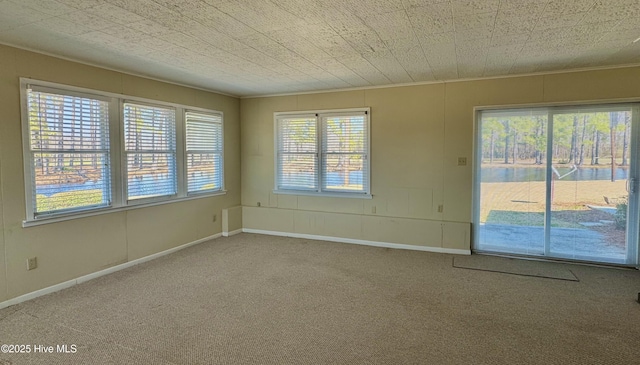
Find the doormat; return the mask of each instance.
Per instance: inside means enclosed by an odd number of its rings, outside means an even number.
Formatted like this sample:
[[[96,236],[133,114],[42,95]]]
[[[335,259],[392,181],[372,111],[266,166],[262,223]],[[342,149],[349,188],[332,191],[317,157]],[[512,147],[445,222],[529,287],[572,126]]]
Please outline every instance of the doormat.
[[[469,256],[455,256],[453,259],[453,267],[457,268],[484,271],[501,273],[524,276],[537,277],[551,279],[571,281],[579,281],[572,271],[567,268],[567,264],[538,261],[509,258],[483,255],[473,255]]]

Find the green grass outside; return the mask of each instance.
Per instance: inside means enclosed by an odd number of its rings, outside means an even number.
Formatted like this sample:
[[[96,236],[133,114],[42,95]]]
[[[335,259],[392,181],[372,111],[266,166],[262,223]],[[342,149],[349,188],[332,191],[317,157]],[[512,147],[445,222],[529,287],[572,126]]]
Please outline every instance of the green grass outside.
[[[47,197],[47,196],[40,194],[36,195],[37,211],[38,213],[88,206],[103,204],[103,197],[102,190],[98,189],[88,190],[73,191],[57,193]]]

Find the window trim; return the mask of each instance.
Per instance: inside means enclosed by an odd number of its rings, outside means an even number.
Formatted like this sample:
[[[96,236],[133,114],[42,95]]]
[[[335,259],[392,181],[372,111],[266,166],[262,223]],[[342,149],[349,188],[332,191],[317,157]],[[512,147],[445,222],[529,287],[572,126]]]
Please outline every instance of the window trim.
[[[222,111],[169,102],[138,97],[34,79],[20,77],[20,98],[24,186],[25,190],[25,218],[22,222],[22,227],[28,227],[129,210],[165,204],[224,195],[226,195],[224,163],[225,157],[224,142],[225,136],[224,115]],[[52,213],[46,213],[36,216],[33,208],[34,198],[31,192],[34,187],[30,146],[30,137],[28,105],[28,94],[27,90],[30,85],[40,91],[49,91],[66,95],[86,97],[108,101],[109,119],[108,129],[110,145],[110,172],[111,202],[110,206],[86,207]],[[123,109],[125,101],[138,104],[171,108],[176,110],[175,122],[176,134],[176,175],[177,193],[174,195],[127,201],[126,186],[126,165],[124,147],[124,130]],[[222,122],[222,186],[220,190],[210,190],[187,195],[186,176],[186,128],[184,115],[187,111],[220,115]]]
[[[352,198],[372,199],[371,186],[371,107],[331,109],[300,111],[282,112],[274,112],[274,188],[272,192],[275,194],[327,197]],[[366,160],[364,165],[366,170],[366,190],[362,192],[355,192],[342,190],[324,189],[323,184],[323,163],[326,154],[323,150],[322,141],[325,126],[322,118],[350,114],[364,113],[366,116]],[[279,132],[278,120],[284,118],[307,117],[314,115],[316,122],[316,141],[318,159],[316,164],[317,174],[316,179],[317,189],[283,189],[279,188],[279,152],[278,150]]]

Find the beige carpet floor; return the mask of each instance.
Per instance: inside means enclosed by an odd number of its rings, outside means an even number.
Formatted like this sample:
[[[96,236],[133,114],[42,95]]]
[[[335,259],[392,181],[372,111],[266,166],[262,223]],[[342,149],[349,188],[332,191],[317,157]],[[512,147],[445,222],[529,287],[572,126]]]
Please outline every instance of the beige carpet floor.
[[[0,364],[500,364],[640,364],[640,304],[635,300],[640,289],[640,273],[636,271],[573,265],[569,266],[580,282],[453,268],[451,255],[388,249],[299,239],[243,234],[228,238],[221,238],[37,299],[0,310],[0,344],[76,345],[76,354],[0,354]]]

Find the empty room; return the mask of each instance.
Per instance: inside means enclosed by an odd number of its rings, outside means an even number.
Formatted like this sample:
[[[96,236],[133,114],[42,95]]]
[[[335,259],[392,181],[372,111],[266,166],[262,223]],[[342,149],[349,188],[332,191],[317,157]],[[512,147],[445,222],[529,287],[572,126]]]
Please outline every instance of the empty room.
[[[632,364],[640,359],[640,2],[633,0],[0,0],[0,364]]]

